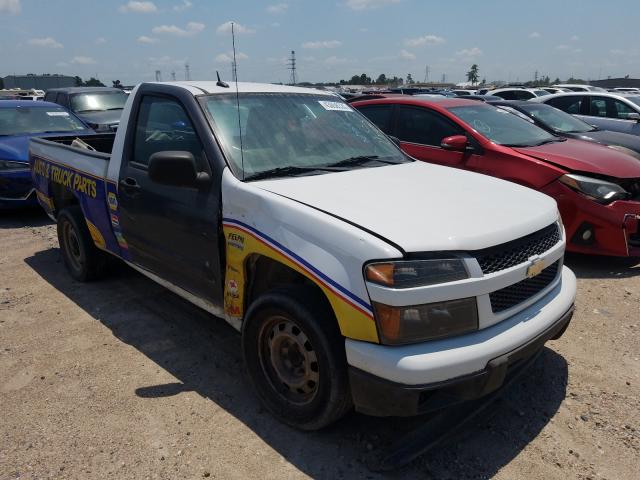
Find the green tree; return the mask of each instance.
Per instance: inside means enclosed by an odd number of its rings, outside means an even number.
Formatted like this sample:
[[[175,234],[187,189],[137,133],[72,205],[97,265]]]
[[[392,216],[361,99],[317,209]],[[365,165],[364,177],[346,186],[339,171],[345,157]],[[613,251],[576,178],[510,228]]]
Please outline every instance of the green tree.
[[[406,84],[411,84],[413,83],[413,79],[411,74],[409,74],[411,73],[407,74],[406,80]]]
[[[467,73],[466,76],[467,76],[467,80],[471,82],[472,86],[476,84],[478,82],[479,76],[479,68],[477,64],[473,64],[470,69]]]
[[[4,89],[4,81],[2,77],[0,77],[0,89]]]
[[[388,81],[386,75],[383,73],[381,73],[378,77],[375,82],[377,84],[386,84]]]
[[[93,77],[90,78],[90,79],[83,83],[84,86],[99,87],[105,87],[105,85],[99,80]]]
[[[84,83],[81,77],[77,76],[74,77],[76,87],[83,86]]]
[[[112,82],[113,88],[123,88],[122,84],[121,84],[120,80],[113,80]]]

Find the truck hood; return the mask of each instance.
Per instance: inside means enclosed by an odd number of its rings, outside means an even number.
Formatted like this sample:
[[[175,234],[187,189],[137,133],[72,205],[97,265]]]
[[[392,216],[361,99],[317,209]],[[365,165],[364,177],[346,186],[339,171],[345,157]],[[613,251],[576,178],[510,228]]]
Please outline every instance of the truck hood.
[[[598,144],[571,139],[562,142],[556,142],[539,146],[514,148],[516,151],[553,164],[571,171],[599,174],[619,178],[640,178],[640,162],[632,156]]]
[[[90,125],[103,126],[109,126],[118,125],[123,111],[122,109],[118,110],[104,111],[98,112],[76,113],[82,120]]]
[[[255,186],[328,213],[384,238],[408,252],[459,250],[475,250],[497,245],[532,233],[554,222],[558,216],[555,200],[533,190],[492,177],[456,169],[416,161],[406,164],[354,170],[313,176],[286,178],[253,182]]]

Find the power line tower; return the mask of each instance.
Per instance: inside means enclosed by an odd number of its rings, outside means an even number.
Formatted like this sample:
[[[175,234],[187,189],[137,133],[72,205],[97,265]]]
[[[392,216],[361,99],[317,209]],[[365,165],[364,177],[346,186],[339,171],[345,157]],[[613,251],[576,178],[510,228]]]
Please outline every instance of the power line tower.
[[[176,73],[174,69],[172,72],[171,70],[171,77],[172,81],[176,81]]]
[[[186,81],[190,81],[190,67],[188,62],[186,62],[184,67],[185,69],[185,79]]]
[[[538,70],[536,70],[534,74],[534,81],[537,86],[539,75]]]
[[[296,64],[295,51],[292,50],[291,53],[287,66],[291,73],[290,76],[290,81],[291,85],[295,85],[296,83]]]
[[[430,70],[428,65],[426,65],[425,68],[425,72],[424,83],[426,83],[428,82],[429,74],[429,70]]]
[[[446,74],[444,73],[443,72],[442,77],[441,83],[444,83],[442,84],[446,83]]]
[[[161,75],[161,71],[159,70],[155,70],[155,80],[158,82],[162,81]]]

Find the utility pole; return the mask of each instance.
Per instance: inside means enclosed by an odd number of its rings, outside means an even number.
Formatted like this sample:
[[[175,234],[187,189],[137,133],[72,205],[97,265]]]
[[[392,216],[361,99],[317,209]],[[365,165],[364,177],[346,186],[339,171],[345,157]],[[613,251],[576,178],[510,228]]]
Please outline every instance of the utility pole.
[[[425,69],[425,73],[424,82],[422,83],[427,83],[429,76],[429,67],[430,66],[426,65]]]
[[[446,75],[444,72],[442,75],[442,78],[441,82],[442,84],[446,83]]]
[[[174,69],[172,72],[171,70],[171,77],[172,81],[176,81],[176,73]]]
[[[190,67],[188,62],[186,62],[185,65],[185,79],[186,81],[190,81]]]
[[[295,85],[296,83],[296,66],[295,51],[291,50],[291,55],[287,64],[288,68],[291,72],[290,77],[290,81],[291,85]]]
[[[160,70],[156,70],[155,73],[155,78],[157,82],[158,82],[162,81],[161,76],[161,72]]]

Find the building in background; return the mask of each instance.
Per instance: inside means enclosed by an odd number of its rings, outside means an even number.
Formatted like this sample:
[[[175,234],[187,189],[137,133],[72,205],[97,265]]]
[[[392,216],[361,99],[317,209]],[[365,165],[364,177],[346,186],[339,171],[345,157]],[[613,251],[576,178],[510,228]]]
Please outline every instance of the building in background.
[[[622,78],[613,78],[598,80],[594,80],[590,81],[590,85],[597,86],[603,88],[640,88],[640,79],[628,78],[627,76]]]
[[[47,90],[51,88],[72,87],[76,85],[76,78],[71,76],[52,74],[44,74],[40,75],[30,74],[25,75],[8,75],[3,78],[4,88],[7,89],[12,89],[16,88],[29,90],[27,89]]]

